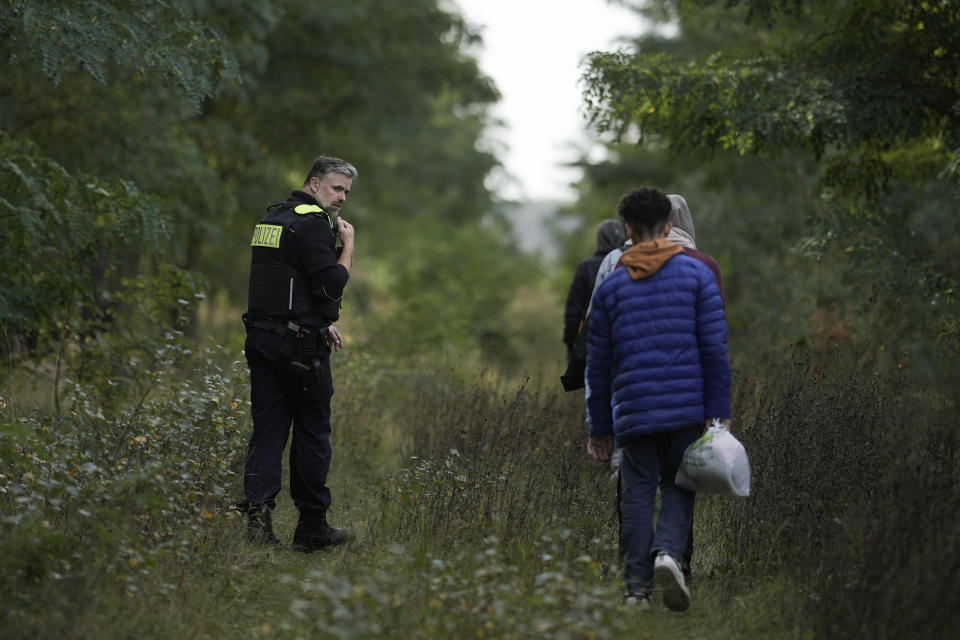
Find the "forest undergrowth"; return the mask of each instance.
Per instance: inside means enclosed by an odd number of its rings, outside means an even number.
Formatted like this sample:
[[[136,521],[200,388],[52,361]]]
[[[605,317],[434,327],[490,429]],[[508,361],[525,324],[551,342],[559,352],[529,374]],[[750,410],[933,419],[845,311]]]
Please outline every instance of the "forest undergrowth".
[[[0,636],[44,638],[418,638],[943,637],[958,623],[960,514],[954,397],[912,386],[904,369],[893,378],[855,376],[842,357],[823,358],[795,349],[762,371],[735,375],[734,430],[752,456],[752,495],[746,499],[700,496],[697,505],[692,609],[684,614],[670,613],[658,603],[646,613],[623,606],[618,562],[615,488],[606,465],[589,460],[584,451],[583,401],[579,394],[564,394],[552,373],[520,380],[466,366],[393,364],[356,353],[341,354],[335,366],[333,494],[332,522],[356,530],[358,538],[343,548],[310,555],[249,545],[233,502],[240,496],[243,454],[250,427],[245,368],[216,347],[156,369],[138,397],[107,399],[94,388],[68,382],[57,414],[25,403],[4,389],[0,410]],[[280,539],[289,541],[296,519],[284,484],[275,522]]]

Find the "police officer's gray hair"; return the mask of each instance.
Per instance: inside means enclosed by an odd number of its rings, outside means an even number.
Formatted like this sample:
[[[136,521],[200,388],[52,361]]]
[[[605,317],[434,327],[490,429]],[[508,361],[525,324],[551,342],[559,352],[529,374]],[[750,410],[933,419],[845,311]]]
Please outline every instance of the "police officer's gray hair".
[[[348,177],[354,180],[358,175],[357,169],[349,163],[339,158],[321,155],[316,158],[304,182],[305,186],[314,176],[322,179],[327,176],[334,173],[339,173]]]

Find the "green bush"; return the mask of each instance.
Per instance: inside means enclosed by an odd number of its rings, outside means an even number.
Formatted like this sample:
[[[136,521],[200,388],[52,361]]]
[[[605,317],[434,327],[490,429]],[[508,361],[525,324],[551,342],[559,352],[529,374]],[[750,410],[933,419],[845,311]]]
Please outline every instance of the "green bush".
[[[7,421],[0,428],[0,589],[7,615],[19,624],[44,623],[39,614],[49,604],[35,595],[65,585],[97,584],[97,589],[116,589],[133,597],[145,590],[173,591],[174,584],[156,584],[154,575],[163,564],[189,563],[205,553],[221,532],[215,524],[237,516],[228,505],[236,492],[248,421],[243,377],[221,369],[215,362],[216,353],[209,352],[190,376],[182,376],[175,367],[149,373],[148,391],[125,409],[108,418],[97,402],[97,390],[74,383],[67,399],[69,410],[60,418],[38,412]]]

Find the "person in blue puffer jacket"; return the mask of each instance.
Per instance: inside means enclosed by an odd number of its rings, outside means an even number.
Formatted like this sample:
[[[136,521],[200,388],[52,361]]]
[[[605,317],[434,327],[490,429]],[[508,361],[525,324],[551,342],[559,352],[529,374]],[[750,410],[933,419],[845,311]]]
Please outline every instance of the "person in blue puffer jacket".
[[[589,437],[586,450],[595,459],[608,460],[615,442],[622,450],[620,486],[622,522],[621,540],[626,588],[625,601],[648,606],[654,584],[671,610],[686,610],[689,605],[689,594],[680,565],[693,515],[694,494],[673,484],[685,448],[695,441],[715,417],[728,426],[730,415],[730,370],[726,347],[727,329],[723,303],[714,273],[702,261],[684,254],[681,246],[669,241],[671,201],[658,189],[638,188],[622,196],[618,208],[633,245],[621,256],[622,269],[617,269],[594,291],[587,359]],[[661,504],[656,529],[652,523],[658,484],[661,490]]]

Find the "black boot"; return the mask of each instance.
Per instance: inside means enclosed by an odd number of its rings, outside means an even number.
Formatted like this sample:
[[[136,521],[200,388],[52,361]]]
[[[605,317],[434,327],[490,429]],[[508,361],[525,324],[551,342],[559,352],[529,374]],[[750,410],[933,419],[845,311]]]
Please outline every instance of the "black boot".
[[[257,544],[261,544],[271,546],[280,546],[280,542],[273,532],[272,523],[271,510],[267,507],[263,505],[251,505],[246,508],[248,522],[247,537],[250,542]]]
[[[327,523],[325,511],[301,508],[298,522],[293,539],[293,546],[296,550],[306,553],[311,553],[329,547],[337,546],[343,544],[352,538],[352,534],[345,529],[332,527]]]

